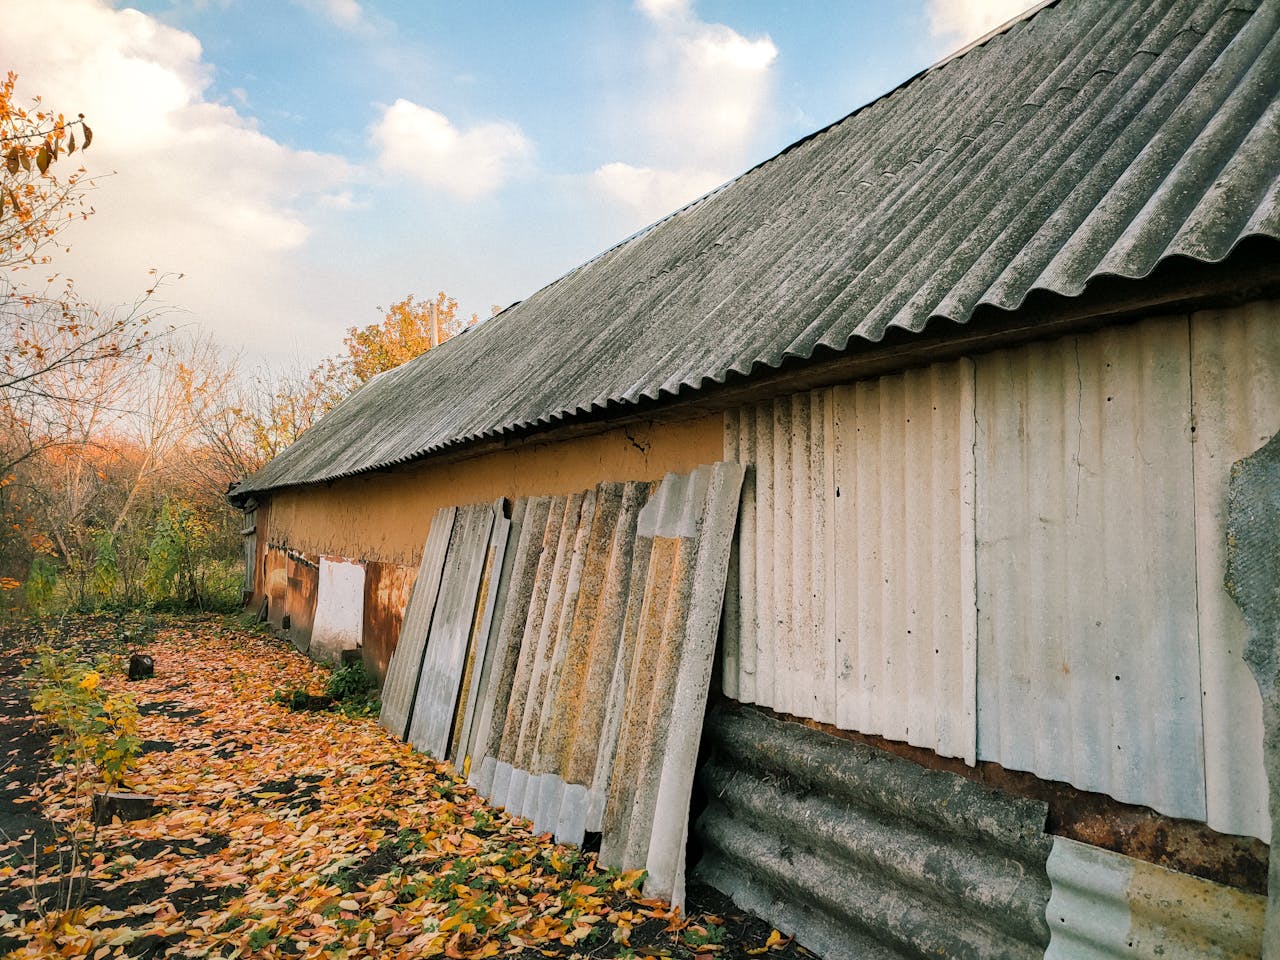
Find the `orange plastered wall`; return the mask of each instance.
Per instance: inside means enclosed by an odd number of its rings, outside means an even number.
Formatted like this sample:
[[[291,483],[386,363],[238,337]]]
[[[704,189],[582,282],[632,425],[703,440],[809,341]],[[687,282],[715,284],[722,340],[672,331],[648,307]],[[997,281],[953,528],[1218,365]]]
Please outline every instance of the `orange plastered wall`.
[[[270,497],[269,540],[305,553],[417,565],[433,514],[442,507],[490,501],[502,497],[566,494],[584,490],[604,481],[659,479],[670,471],[682,472],[723,459],[723,418],[719,413],[695,419],[666,423],[640,423],[590,436],[545,443],[530,443],[438,466],[426,463],[324,484],[281,490]]]

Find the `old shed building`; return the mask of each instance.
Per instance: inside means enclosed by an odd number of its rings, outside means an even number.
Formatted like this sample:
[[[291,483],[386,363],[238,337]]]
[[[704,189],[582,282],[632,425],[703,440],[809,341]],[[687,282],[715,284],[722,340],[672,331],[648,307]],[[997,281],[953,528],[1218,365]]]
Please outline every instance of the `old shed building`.
[[[679,900],[687,868],[827,957],[1259,957],[1271,839],[1262,695],[1246,661],[1247,621],[1224,585],[1231,468],[1280,433],[1280,10],[1273,0],[1058,0],[1030,13],[585,264],[487,322],[366,385],[232,495],[246,510],[247,588],[274,625],[322,657],[356,649],[386,679],[384,724],[458,767],[491,799],[570,841],[599,832],[606,862],[647,866],[659,893]]]

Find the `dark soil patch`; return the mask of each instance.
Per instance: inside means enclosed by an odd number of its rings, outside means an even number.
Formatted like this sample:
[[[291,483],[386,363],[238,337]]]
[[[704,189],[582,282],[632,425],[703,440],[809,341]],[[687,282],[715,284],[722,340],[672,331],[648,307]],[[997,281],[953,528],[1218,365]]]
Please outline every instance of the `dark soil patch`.
[[[192,709],[184,709],[175,701],[152,701],[138,704],[138,713],[143,716],[161,715],[176,720],[185,720],[200,716],[203,711]]]

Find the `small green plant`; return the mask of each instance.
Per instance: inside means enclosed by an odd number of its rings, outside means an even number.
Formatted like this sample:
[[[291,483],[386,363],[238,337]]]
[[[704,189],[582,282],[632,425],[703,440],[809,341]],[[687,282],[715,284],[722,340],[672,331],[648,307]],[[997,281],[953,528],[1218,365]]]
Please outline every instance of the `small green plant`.
[[[40,616],[47,614],[52,606],[58,579],[57,569],[50,558],[38,555],[31,562],[24,590],[24,598],[27,609],[30,613]]]
[[[358,660],[336,668],[326,682],[325,692],[336,701],[352,702],[368,700],[376,689],[376,683],[368,673],[362,661]]]
[[[264,925],[256,928],[250,933],[247,940],[248,946],[251,950],[256,951],[262,950],[275,938],[271,927]]]
[[[724,927],[711,923],[705,925],[691,926],[685,929],[683,935],[687,944],[693,948],[709,945],[723,944],[726,934]]]
[[[78,659],[74,651],[43,646],[37,649],[35,663],[24,676],[35,684],[31,707],[53,727],[53,760],[64,768],[76,805],[76,817],[68,831],[67,847],[60,850],[55,892],[49,900],[36,899],[50,928],[78,916],[83,905],[105,804],[94,804],[97,792],[116,788],[137,764],[141,753],[138,710],[130,697],[110,692],[102,686],[103,673],[109,668],[106,660],[93,665]]]

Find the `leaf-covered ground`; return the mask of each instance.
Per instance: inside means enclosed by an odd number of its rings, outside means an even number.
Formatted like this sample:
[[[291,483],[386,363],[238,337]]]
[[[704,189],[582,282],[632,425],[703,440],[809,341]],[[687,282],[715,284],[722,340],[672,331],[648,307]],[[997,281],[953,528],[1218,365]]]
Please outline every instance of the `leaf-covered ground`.
[[[0,651],[0,947],[14,956],[153,957],[528,957],[799,957],[805,952],[705,888],[692,888],[687,917],[642,896],[637,875],[617,875],[597,868],[593,856],[531,834],[528,822],[490,809],[453,771],[388,736],[374,721],[330,712],[293,712],[270,699],[281,688],[321,688],[328,673],[277,640],[212,619],[171,621],[142,647],[129,645],[127,621],[102,616],[51,626],[23,623],[4,629]],[[161,812],[146,819],[108,824],[102,830],[82,921],[49,931],[36,912],[34,881],[56,874],[58,837],[74,817],[72,798],[49,758],[48,733],[31,714],[22,665],[40,639],[84,647],[90,655],[144,648],[155,660],[155,678],[130,683],[118,672],[104,682],[137,698],[146,751],[127,788],[159,799]]]

